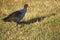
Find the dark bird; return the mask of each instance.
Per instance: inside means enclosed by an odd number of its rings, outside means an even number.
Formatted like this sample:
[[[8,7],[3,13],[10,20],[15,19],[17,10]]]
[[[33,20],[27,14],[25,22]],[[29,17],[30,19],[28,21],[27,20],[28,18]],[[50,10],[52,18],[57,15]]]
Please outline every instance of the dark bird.
[[[18,22],[19,23],[22,18],[23,20],[23,16],[24,17],[27,10],[28,4],[25,4],[23,9],[16,11],[9,15],[5,18],[3,19],[5,22],[9,22],[13,21],[17,23],[18,26]]]

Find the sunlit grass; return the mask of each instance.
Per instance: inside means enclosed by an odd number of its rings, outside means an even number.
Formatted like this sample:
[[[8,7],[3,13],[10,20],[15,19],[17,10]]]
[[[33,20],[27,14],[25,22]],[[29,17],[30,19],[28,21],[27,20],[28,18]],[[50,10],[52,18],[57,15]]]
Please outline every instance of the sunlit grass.
[[[0,40],[60,40],[60,1],[58,0],[0,0]],[[18,10],[22,9],[25,3],[29,4],[29,6],[26,14],[24,18],[21,20],[23,23],[18,25],[18,29],[17,31],[15,26],[17,24],[13,22],[5,22],[2,20],[5,16],[6,17],[13,12],[17,10]],[[51,15],[54,14],[56,15]],[[40,21],[39,19],[40,17]],[[21,27],[23,28],[20,28]]]

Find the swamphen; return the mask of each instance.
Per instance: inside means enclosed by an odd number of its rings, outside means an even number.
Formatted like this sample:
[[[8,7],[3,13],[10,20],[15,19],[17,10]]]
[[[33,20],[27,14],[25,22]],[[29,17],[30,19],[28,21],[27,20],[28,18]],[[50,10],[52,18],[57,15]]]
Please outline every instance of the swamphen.
[[[24,17],[27,10],[28,4],[25,4],[23,9],[16,11],[11,14],[2,20],[6,21],[4,22],[9,22],[13,21],[17,23],[18,26],[18,24],[23,17]]]

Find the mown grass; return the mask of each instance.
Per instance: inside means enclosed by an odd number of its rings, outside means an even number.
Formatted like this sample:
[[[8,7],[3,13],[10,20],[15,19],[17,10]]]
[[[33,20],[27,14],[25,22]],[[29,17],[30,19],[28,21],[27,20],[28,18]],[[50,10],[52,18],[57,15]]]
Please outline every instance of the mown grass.
[[[0,0],[0,40],[60,40],[60,1],[58,0]],[[17,31],[15,26],[17,24],[13,22],[4,22],[2,19],[7,16],[13,12],[17,10],[22,9],[25,3],[29,4],[29,6],[27,12],[25,16],[21,21],[21,23],[19,23],[18,28],[18,29]],[[54,14],[56,15],[53,15]],[[20,28],[21,27],[23,28]]]

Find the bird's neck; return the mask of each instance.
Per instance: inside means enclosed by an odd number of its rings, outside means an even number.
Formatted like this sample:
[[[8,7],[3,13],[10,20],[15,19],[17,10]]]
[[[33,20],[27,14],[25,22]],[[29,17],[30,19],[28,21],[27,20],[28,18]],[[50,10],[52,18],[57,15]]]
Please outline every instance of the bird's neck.
[[[27,10],[27,7],[24,7],[24,10]]]
[[[24,11],[26,12],[27,11],[27,7],[24,7]]]

